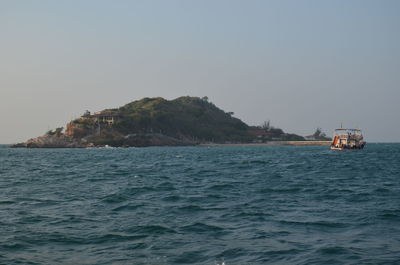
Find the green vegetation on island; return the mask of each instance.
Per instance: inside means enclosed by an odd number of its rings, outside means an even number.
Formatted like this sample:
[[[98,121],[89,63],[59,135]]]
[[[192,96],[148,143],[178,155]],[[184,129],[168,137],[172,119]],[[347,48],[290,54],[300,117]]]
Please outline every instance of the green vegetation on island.
[[[119,108],[113,109],[107,109],[92,115],[88,113],[68,124],[66,134],[78,138],[86,139],[95,145],[130,146],[165,145],[192,145],[207,142],[247,142],[251,141],[251,137],[248,132],[249,126],[237,118],[232,117],[232,113],[225,112],[217,107],[206,98],[190,97],[186,96],[171,100],[167,100],[161,97],[153,98],[144,98],[138,101],[134,101]],[[157,144],[153,143],[155,140]]]
[[[294,134],[285,133],[282,129],[271,126],[269,121],[264,123],[260,126],[250,126],[237,118],[233,117],[233,112],[225,112],[209,101],[207,97],[202,98],[185,96],[170,101],[160,97],[152,98],[144,98],[127,104],[121,107],[93,113],[87,111],[80,117],[68,123],[63,134],[63,128],[59,128],[49,131],[43,136],[29,140],[25,143],[15,145],[23,147],[80,147],[113,146],[117,147],[124,146],[174,146],[193,145],[205,143],[262,143],[272,141],[305,141],[304,137]],[[319,136],[323,132],[319,131]]]
[[[315,132],[311,135],[305,137],[306,140],[311,141],[329,141],[332,139],[328,137],[327,136],[324,132],[323,132],[321,128],[316,128]]]
[[[264,142],[275,141],[303,141],[306,139],[305,138],[299,135],[294,134],[286,133],[281,129],[275,127],[271,125],[270,121],[265,121],[262,125],[258,126],[251,126],[249,130],[249,134],[253,136],[253,142],[264,143]]]

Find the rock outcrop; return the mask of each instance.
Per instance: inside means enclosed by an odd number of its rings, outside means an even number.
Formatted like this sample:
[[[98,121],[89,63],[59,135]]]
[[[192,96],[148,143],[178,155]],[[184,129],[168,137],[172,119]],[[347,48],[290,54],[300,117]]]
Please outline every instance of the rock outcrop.
[[[11,147],[18,148],[77,148],[96,147],[100,147],[107,146],[111,141],[106,139],[103,144],[96,143],[96,144],[89,140],[91,137],[79,139],[74,138],[63,134],[57,135],[45,134],[45,135],[35,138],[30,139],[25,142],[16,144]],[[122,142],[116,146],[129,147],[135,147],[158,146],[191,146],[196,145],[199,143],[186,139],[178,139],[161,134],[152,134],[131,134],[124,137],[123,142]],[[95,136],[92,137],[95,138],[90,140],[96,140]]]
[[[12,147],[38,148],[83,148],[88,146],[88,144],[81,140],[75,139],[71,137],[64,135],[55,135],[45,134],[45,135],[35,138],[30,139],[27,141],[23,143],[16,144]]]

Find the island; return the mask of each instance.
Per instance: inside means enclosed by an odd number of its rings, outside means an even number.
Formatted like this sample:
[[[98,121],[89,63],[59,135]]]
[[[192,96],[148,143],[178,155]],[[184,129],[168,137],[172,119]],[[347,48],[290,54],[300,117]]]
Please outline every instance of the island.
[[[320,144],[326,140],[318,127],[318,135],[311,140],[307,140],[300,135],[285,133],[282,129],[271,126],[269,121],[259,126],[250,126],[234,116],[234,112],[226,112],[216,106],[205,97],[201,98],[197,97],[184,96],[171,100],[167,100],[161,97],[145,98],[127,104],[119,108],[107,109],[93,113],[86,111],[82,116],[67,123],[66,127],[57,128],[49,131],[44,135],[13,146],[14,147],[41,148],[76,148],[99,147],[136,147],[159,146],[225,145],[244,144],[285,144],[302,145],[306,142],[313,144]]]

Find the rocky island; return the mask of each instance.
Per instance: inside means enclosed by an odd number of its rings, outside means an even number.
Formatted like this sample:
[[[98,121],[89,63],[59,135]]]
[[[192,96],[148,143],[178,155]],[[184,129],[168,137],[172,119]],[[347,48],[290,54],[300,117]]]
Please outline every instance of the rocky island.
[[[44,135],[13,146],[16,147],[41,148],[79,148],[108,146],[117,147],[173,146],[181,146],[205,144],[261,143],[271,141],[304,141],[304,137],[294,134],[288,134],[266,122],[261,126],[250,126],[239,119],[234,117],[232,112],[225,112],[209,101],[207,97],[200,98],[187,96],[169,100],[160,97],[152,98],[144,98],[114,109],[107,109],[91,114],[88,110],[80,117],[69,122],[65,127],[49,131]]]

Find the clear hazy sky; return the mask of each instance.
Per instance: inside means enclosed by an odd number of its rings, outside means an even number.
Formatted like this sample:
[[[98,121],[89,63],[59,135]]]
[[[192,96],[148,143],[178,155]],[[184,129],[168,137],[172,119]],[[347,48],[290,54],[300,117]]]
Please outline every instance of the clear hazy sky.
[[[328,135],[343,122],[344,126],[362,128],[368,141],[400,141],[400,1],[378,0],[309,1],[205,0],[77,1],[34,1],[0,0],[0,143],[12,143],[41,135],[49,129],[61,126],[73,118],[80,116],[86,109],[95,111],[118,106],[145,97],[161,96],[170,99],[185,95],[206,96],[215,104],[251,125],[257,125],[267,120],[286,131],[305,135],[313,133],[316,127],[321,127]]]

